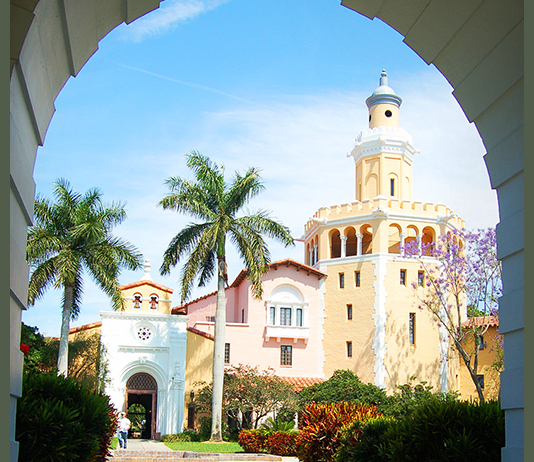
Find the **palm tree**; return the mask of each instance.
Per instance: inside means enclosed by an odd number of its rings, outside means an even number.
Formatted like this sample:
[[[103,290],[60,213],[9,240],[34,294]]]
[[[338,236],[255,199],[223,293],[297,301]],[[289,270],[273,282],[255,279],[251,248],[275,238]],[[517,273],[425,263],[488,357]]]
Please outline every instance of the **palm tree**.
[[[172,239],[165,253],[160,271],[162,275],[168,274],[184,255],[189,255],[181,271],[181,298],[182,304],[189,296],[198,275],[198,286],[205,286],[217,272],[217,293],[213,369],[212,425],[211,440],[221,441],[222,409],[226,312],[225,285],[227,285],[226,244],[227,237],[236,247],[247,269],[247,276],[255,297],[261,298],[262,292],[261,276],[267,271],[270,260],[270,254],[263,235],[280,241],[287,246],[294,244],[288,228],[270,218],[265,210],[242,216],[236,216],[247,203],[264,189],[257,169],[250,167],[243,176],[236,172],[231,183],[227,184],[224,178],[224,167],[220,167],[202,154],[194,151],[186,156],[188,167],[195,173],[196,183],[177,177],[171,177],[165,181],[171,191],[158,203],[164,208],[191,215],[201,222],[189,224]]]
[[[113,309],[124,309],[124,301],[118,286],[118,277],[122,268],[136,269],[141,266],[141,254],[129,243],[113,236],[110,232],[113,226],[120,224],[127,217],[123,205],[114,203],[109,206],[104,205],[101,200],[101,192],[95,188],[91,189],[84,195],[72,191],[69,182],[63,179],[57,179],[54,188],[55,203],[38,195],[35,202],[34,215],[34,225],[29,229],[26,254],[31,271],[28,292],[28,304],[33,305],[51,286],[63,290],[61,332],[57,366],[59,374],[67,375],[68,359],[68,334],[71,319],[76,319],[80,311],[83,289],[83,274],[85,269],[101,289],[111,297]]]

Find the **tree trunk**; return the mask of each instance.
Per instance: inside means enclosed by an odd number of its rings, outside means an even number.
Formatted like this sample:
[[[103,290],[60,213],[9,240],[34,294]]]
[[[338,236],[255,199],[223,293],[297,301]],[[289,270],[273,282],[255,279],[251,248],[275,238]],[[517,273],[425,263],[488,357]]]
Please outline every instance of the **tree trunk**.
[[[58,356],[57,367],[58,371],[58,375],[62,374],[66,377],[68,374],[68,336],[70,328],[70,324],[71,310],[73,298],[73,287],[66,285],[64,291],[64,300],[62,314],[62,318]]]
[[[211,441],[222,441],[222,410],[223,394],[224,372],[225,335],[226,313],[225,282],[226,282],[226,264],[224,256],[218,256],[218,286],[216,310],[214,340],[213,373],[212,413]]]

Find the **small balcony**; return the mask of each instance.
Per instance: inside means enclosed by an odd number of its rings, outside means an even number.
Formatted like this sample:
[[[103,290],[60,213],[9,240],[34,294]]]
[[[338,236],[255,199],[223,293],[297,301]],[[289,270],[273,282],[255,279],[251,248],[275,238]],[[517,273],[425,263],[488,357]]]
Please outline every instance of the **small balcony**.
[[[292,339],[295,344],[298,340],[302,340],[307,344],[309,337],[309,327],[295,326],[287,326],[283,325],[281,326],[267,325],[265,328],[265,332],[264,336],[266,341],[268,341],[275,338],[278,343],[283,339]]]

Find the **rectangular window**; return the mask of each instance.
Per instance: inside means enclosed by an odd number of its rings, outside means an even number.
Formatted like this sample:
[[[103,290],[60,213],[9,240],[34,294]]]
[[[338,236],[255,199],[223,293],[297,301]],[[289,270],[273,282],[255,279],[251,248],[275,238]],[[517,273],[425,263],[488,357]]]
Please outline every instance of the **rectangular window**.
[[[400,272],[400,284],[402,285],[406,285],[406,271],[405,269],[401,269]]]
[[[346,343],[347,349],[347,356],[348,358],[352,358],[352,343],[351,341],[347,341]]]
[[[292,312],[291,308],[281,308],[280,313],[280,325],[284,326],[285,325],[290,326],[291,324],[291,312]]]
[[[225,343],[224,361],[225,364],[230,364],[230,343]]]
[[[215,316],[206,316],[206,321],[209,322],[215,322]]]
[[[395,196],[395,181],[394,179],[390,179],[390,194],[391,196]]]
[[[276,308],[274,307],[270,307],[269,310],[269,319],[270,325],[275,325],[276,319]]]
[[[477,375],[477,380],[482,390],[484,390],[484,375]]]
[[[343,289],[345,284],[344,273],[339,273],[339,288]]]
[[[480,336],[480,339],[479,350],[483,350],[485,348],[484,337],[482,333]]]
[[[296,313],[296,318],[297,326],[303,326],[303,312],[301,308],[297,308]]]
[[[356,287],[360,287],[361,282],[361,278],[360,271],[355,271],[355,285]]]
[[[415,321],[415,313],[410,313],[409,316],[409,336],[410,344],[415,346],[415,328],[416,330]]]
[[[353,309],[352,304],[347,304],[347,320],[349,320],[349,321],[353,319]]]
[[[286,366],[291,366],[292,364],[292,346],[285,345],[281,345],[281,360],[280,364]]]
[[[424,284],[424,271],[418,271],[418,286],[421,286],[421,288]]]

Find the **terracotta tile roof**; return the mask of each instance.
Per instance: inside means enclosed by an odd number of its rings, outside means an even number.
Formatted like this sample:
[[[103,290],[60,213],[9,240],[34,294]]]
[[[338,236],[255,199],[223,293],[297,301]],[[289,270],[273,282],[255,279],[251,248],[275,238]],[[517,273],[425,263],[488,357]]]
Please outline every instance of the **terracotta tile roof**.
[[[288,267],[293,265],[297,271],[306,271],[308,275],[313,274],[319,278],[326,277],[326,274],[312,267],[296,261],[291,259],[287,259],[274,262],[269,265],[271,269],[277,270],[279,267],[284,266]],[[239,274],[231,285],[231,287],[236,287],[240,285],[246,277],[247,271],[245,268]]]
[[[127,289],[139,287],[143,285],[148,285],[172,294],[174,290],[174,289],[164,286],[164,285],[147,280],[141,280],[143,281],[139,281],[122,285],[118,287],[121,290],[127,290]]]
[[[214,336],[208,333],[202,331],[198,329],[191,327],[187,327],[187,330],[192,333],[196,334],[208,339],[213,340],[214,340]]]
[[[283,381],[293,386],[296,392],[298,392],[307,387],[315,384],[324,382],[326,380],[321,378],[301,377],[278,377]]]
[[[76,327],[72,328],[70,328],[69,333],[69,334],[73,334],[84,330],[89,330],[94,328],[101,327],[102,323],[102,321],[99,321],[95,322]]]
[[[312,267],[291,259],[286,259],[270,263],[270,269],[277,270],[279,266],[284,266],[288,267],[291,266],[295,267],[297,271],[306,271],[308,275],[313,274],[320,278],[326,277],[326,274]],[[184,304],[171,309],[171,314],[187,314],[187,306],[217,294],[217,290],[190,301]],[[232,284],[225,289],[238,287],[245,279],[247,274],[247,270],[243,269],[236,278]]]
[[[469,318],[464,322],[462,324],[463,327],[468,327],[473,325],[473,323],[477,326],[499,326],[499,320],[497,316],[480,316],[478,317],[471,317]]]

